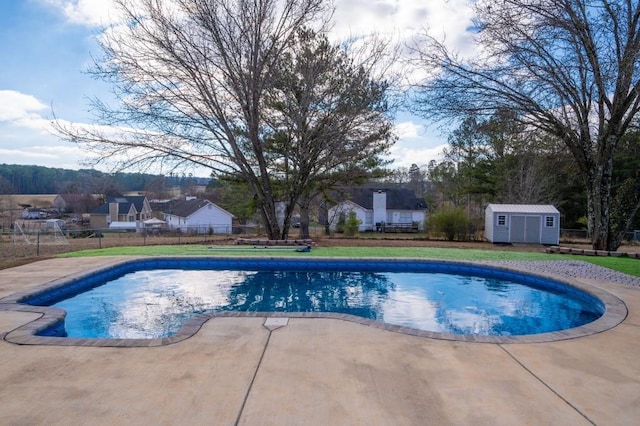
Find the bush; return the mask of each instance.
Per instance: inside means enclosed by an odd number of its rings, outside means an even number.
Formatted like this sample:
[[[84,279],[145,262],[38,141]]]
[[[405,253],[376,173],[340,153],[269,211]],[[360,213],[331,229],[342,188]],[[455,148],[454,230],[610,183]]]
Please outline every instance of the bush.
[[[345,236],[354,236],[358,234],[360,224],[362,223],[361,220],[357,219],[357,214],[353,211],[349,211],[348,216],[345,222],[344,227],[344,232]]]
[[[344,233],[344,230],[346,221],[345,216],[344,214],[340,214],[337,221],[335,231],[336,229],[336,233]]]
[[[451,208],[434,212],[427,220],[427,228],[430,232],[444,236],[448,241],[459,240],[467,240],[469,226],[470,222],[465,211],[460,208]]]

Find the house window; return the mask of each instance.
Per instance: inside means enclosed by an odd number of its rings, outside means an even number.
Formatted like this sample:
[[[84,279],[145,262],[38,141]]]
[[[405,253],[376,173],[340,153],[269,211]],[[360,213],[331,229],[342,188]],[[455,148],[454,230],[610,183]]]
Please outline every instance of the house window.
[[[545,219],[545,226],[548,227],[554,227],[555,225],[555,217],[553,216],[546,216]]]
[[[371,225],[373,222],[373,212],[371,211],[367,211],[366,214],[365,219],[365,223],[369,225]]]
[[[497,218],[497,225],[500,226],[506,226],[506,215],[498,215]]]
[[[410,212],[400,212],[399,217],[399,222],[402,223],[411,223],[412,221],[412,213]]]

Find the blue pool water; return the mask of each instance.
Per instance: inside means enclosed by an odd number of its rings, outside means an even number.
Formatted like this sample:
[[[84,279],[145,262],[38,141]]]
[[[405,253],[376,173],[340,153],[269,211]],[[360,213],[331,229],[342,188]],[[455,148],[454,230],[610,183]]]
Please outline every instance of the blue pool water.
[[[131,263],[76,282],[66,287],[32,297],[27,303],[52,305],[68,311],[63,330],[68,337],[91,338],[154,338],[172,335],[195,313],[209,311],[294,312],[330,312],[350,314],[378,321],[435,332],[499,336],[543,333],[581,326],[600,317],[603,312],[603,305],[595,298],[574,288],[538,277],[469,265],[417,262],[367,262],[363,261],[299,262],[238,261],[229,263],[212,261],[181,262],[172,258],[164,261]]]

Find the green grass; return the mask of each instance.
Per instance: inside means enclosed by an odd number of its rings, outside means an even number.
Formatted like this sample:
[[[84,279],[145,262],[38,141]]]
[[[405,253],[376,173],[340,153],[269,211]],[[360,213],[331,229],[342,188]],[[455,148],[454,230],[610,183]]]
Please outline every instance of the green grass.
[[[579,256],[580,259],[594,264],[627,274],[640,277],[640,259],[636,259],[625,257],[601,257]]]
[[[301,253],[281,248],[257,249],[252,247],[234,246],[174,245],[166,246],[141,246],[119,247],[72,252],[59,255],[61,257],[119,256],[196,256],[200,255],[219,256],[277,256],[324,257],[354,257],[403,258],[426,258],[467,261],[534,260],[581,260],[624,273],[640,277],[640,260],[622,257],[602,257],[550,254],[530,252],[444,248],[386,247],[325,247],[313,248],[311,253]]]

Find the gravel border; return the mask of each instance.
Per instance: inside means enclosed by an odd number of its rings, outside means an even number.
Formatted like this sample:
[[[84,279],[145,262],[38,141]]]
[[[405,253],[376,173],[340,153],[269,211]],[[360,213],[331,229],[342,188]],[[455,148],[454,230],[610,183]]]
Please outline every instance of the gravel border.
[[[585,261],[573,260],[562,260],[552,261],[541,260],[537,261],[489,261],[479,262],[495,266],[522,269],[535,273],[546,273],[569,278],[588,279],[605,281],[637,287],[640,287],[640,277],[630,275],[602,267]],[[640,269],[640,260],[637,267]]]

